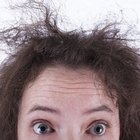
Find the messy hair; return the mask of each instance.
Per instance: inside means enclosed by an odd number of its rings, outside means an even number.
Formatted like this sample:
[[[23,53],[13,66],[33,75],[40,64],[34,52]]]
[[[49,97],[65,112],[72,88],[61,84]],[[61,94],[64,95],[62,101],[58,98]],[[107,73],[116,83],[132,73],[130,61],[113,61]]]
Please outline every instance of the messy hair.
[[[82,30],[64,31],[59,28],[57,24],[57,20],[51,16],[51,12],[45,7],[46,12],[43,20],[39,22],[27,25],[28,24],[15,27],[9,28],[0,32],[0,41],[8,43],[7,44],[10,48],[14,48],[14,52],[2,63],[0,71],[0,140],[17,140],[17,128],[19,108],[21,102],[25,87],[32,81],[47,67],[51,65],[62,65],[67,66],[70,68],[75,69],[84,67],[89,68],[97,74],[104,84],[106,88],[107,94],[111,99],[117,98],[117,105],[119,109],[120,129],[120,140],[140,140],[140,58],[137,50],[131,47],[130,48],[129,39],[126,38],[126,34],[124,35],[120,34],[119,28],[116,28],[116,24],[109,23],[103,26],[97,26],[89,32],[84,31]]]

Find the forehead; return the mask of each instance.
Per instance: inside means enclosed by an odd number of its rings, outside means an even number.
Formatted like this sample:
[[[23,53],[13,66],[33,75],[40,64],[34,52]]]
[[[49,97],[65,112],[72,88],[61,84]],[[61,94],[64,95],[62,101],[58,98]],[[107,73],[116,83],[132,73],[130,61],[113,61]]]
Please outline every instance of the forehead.
[[[98,77],[97,74],[89,69],[84,69],[86,68],[80,69],[73,69],[67,68],[63,66],[58,66],[54,67],[48,67],[43,71],[39,74],[35,81],[29,84],[27,88],[34,88],[36,86],[44,86],[42,85],[47,84],[51,86],[51,84],[55,84],[58,85],[52,88],[54,88],[60,85],[68,86],[69,87],[73,87],[75,90],[75,87],[84,87],[86,88],[91,87],[95,89],[96,88],[100,89],[104,89],[103,83],[101,81]]]
[[[105,92],[103,84],[98,77],[94,72],[88,69],[75,69],[75,70],[60,66],[56,66],[58,67],[49,67],[47,68],[42,72],[38,76],[34,82],[30,83],[29,84],[26,89],[24,93],[28,92],[28,95],[31,92],[35,91],[34,95],[36,94],[40,94],[41,96],[41,92],[38,91],[47,91],[46,94],[50,92],[54,93],[50,96],[56,96],[60,93],[65,96],[67,93],[67,96],[74,95],[72,96],[77,96],[78,94],[87,95],[91,94],[94,95],[98,93],[96,92],[100,92],[97,94],[105,94]]]
[[[58,67],[49,67],[44,70],[36,79],[35,81],[29,84],[25,90],[23,97],[23,101],[24,105],[34,104],[38,103],[45,104],[60,106],[63,104],[67,104],[64,106],[70,106],[71,103],[74,106],[80,106],[85,103],[85,107],[102,104],[100,103],[111,104],[113,107],[111,99],[106,95],[103,84],[102,83],[96,74],[92,71],[88,69],[77,69],[75,70],[60,66],[56,66]]]

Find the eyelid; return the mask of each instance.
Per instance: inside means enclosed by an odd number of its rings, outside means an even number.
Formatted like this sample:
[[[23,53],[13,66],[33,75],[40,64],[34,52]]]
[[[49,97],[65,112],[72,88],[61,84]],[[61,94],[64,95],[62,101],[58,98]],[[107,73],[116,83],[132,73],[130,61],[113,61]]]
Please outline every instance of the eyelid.
[[[37,119],[39,120],[32,121],[31,126],[32,128],[35,124],[39,123],[43,123],[49,125],[53,130],[54,128],[51,122],[47,121],[49,120]]]
[[[104,120],[95,120],[91,122],[88,126],[86,130],[87,131],[93,126],[97,124],[103,124],[108,128],[110,128],[110,126],[109,122],[108,122]]]
[[[95,135],[90,132],[90,129],[98,124],[102,124],[105,125],[106,129],[109,129],[110,127],[110,123],[108,121],[102,120],[94,120],[96,121],[92,121],[88,126],[85,132],[87,134],[90,136],[92,137],[90,138],[94,138],[96,136],[100,136],[100,135],[96,135],[95,133]],[[105,134],[106,132],[108,130],[105,130]],[[101,136],[102,136],[103,135],[101,135]]]

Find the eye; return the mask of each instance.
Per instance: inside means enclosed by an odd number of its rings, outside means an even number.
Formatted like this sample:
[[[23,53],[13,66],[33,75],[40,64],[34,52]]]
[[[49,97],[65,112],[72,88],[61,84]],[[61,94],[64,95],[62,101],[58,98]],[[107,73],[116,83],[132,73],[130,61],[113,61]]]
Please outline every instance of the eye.
[[[101,123],[97,123],[92,125],[91,125],[89,129],[88,128],[87,133],[97,136],[101,136],[105,134],[107,126],[107,124]]]
[[[33,125],[33,129],[35,133],[40,135],[41,134],[49,134],[54,132],[54,130],[49,124],[45,123],[36,123]]]

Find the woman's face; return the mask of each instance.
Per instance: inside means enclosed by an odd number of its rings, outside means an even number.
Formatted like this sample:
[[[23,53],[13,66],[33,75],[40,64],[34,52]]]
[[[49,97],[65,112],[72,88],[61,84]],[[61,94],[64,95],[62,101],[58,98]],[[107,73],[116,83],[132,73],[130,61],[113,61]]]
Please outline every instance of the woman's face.
[[[23,95],[18,118],[18,140],[93,140],[119,140],[120,129],[119,122],[119,116],[118,109],[115,104],[115,101],[111,100],[106,94],[103,86],[95,74],[89,70],[84,69],[78,70],[72,70],[62,67],[56,66],[58,67],[50,67],[45,69],[37,78],[34,82],[29,84],[25,90]]]

